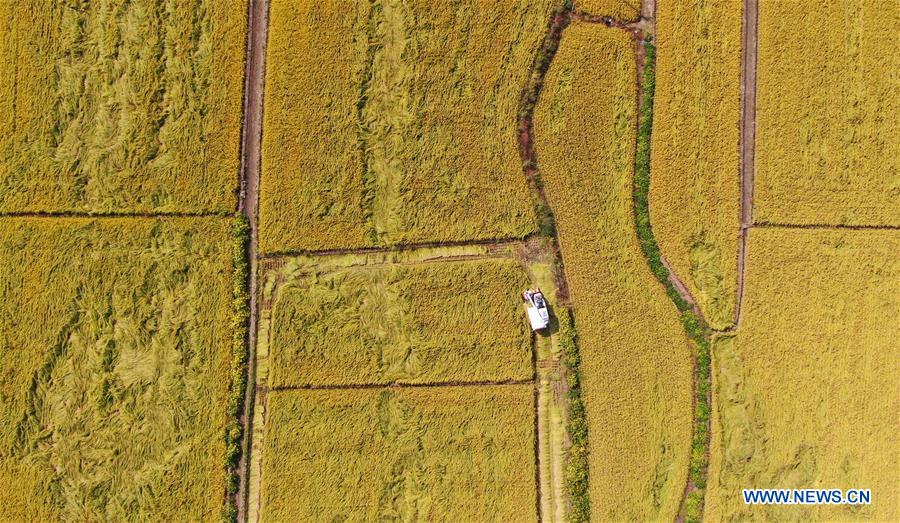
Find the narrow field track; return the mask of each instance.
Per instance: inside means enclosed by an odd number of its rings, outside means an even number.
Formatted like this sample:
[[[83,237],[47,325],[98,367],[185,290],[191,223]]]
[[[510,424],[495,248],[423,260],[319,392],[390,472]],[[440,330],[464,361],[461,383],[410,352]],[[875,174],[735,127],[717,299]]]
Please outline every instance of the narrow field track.
[[[825,230],[829,229],[836,230],[900,230],[900,226],[890,225],[854,225],[832,224],[783,224],[777,223],[757,222],[752,225],[753,228],[759,228],[764,229],[768,228],[789,229],[816,229]]]
[[[237,521],[242,522],[247,520],[249,456],[252,434],[252,411],[255,376],[255,355],[258,321],[257,289],[258,191],[261,163],[262,116],[265,73],[265,53],[267,38],[269,0],[249,0],[247,44],[245,67],[244,110],[241,149],[240,196],[237,210],[248,219],[250,231],[247,253],[249,261],[249,286],[250,308],[247,347],[247,384],[241,418],[243,433],[242,449],[238,469],[240,479],[235,498]]]
[[[753,226],[753,201],[756,110],[756,83],[758,16],[758,0],[744,0],[743,19],[742,67],[741,84],[741,123],[740,166],[740,221],[741,227],[739,243],[737,272],[738,276],[735,310],[734,325],[730,330],[736,330],[739,324],[743,297],[745,264],[747,245],[747,230]]]
[[[519,150],[525,176],[537,207],[546,209],[548,216],[538,218],[553,223],[553,212],[540,180],[537,156],[534,145],[533,113],[543,85],[544,79],[558,47],[564,31],[572,19],[572,11],[563,7],[551,16],[545,37],[538,51],[529,76],[530,80],[523,91],[519,109],[518,136]],[[554,499],[562,493],[566,495],[565,476],[561,472],[563,464],[545,463],[545,453],[540,450],[550,442],[549,434],[542,433],[541,427],[550,427],[550,422],[540,404],[550,401],[542,397],[545,392],[536,379],[535,396],[536,482],[538,490],[536,511],[540,522],[563,521],[568,513],[569,499]],[[549,259],[556,268],[556,301],[559,306],[568,305],[568,287],[558,238],[554,225],[547,252],[542,253],[542,257]],[[551,476],[547,482],[548,488],[542,488],[540,471],[549,471]],[[568,409],[568,403],[564,397],[558,402],[564,412]],[[559,373],[560,379],[551,383],[554,389],[563,378],[564,370]],[[560,451],[564,454],[567,450],[565,443]],[[560,369],[562,364],[555,362],[555,368]],[[558,472],[553,475],[553,468]],[[551,509],[556,504],[557,510]]]
[[[372,389],[401,388],[430,388],[453,387],[459,387],[508,386],[534,385],[534,379],[527,380],[477,381],[454,381],[423,383],[375,383],[353,384],[325,385],[287,386],[283,386],[268,388],[257,387],[259,391],[269,394],[287,391],[321,390]]]
[[[202,212],[198,213],[186,212],[174,212],[164,213],[160,212],[146,213],[96,213],[74,212],[11,212],[7,213],[0,213],[0,218],[79,218],[102,219],[131,218],[199,218],[221,217],[230,216],[228,213],[216,212]]]

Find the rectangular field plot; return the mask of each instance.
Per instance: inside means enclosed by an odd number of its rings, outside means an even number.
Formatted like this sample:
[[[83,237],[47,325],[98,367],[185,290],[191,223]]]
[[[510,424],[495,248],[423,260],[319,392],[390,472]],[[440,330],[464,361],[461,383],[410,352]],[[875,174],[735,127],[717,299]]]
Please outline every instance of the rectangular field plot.
[[[350,390],[278,391],[269,393],[263,461],[261,521],[507,521],[526,522],[536,520],[536,498],[534,436],[534,393],[531,384],[483,387],[441,387]]]
[[[523,237],[535,230],[536,222],[518,151],[516,123],[521,94],[551,12],[560,3],[553,0],[436,2],[431,0],[377,0],[373,2],[273,2],[268,47],[260,216],[260,250],[265,253],[318,250],[413,243]]]
[[[528,285],[528,279],[520,266],[512,260],[481,260],[473,261],[374,266],[342,269],[323,273],[300,273],[288,277],[277,291],[270,317],[270,387],[352,384],[524,380],[532,377],[531,337],[526,325],[519,295]]]
[[[8,218],[0,220],[0,395],[0,521],[38,521],[217,520],[225,498],[225,431],[232,335],[232,221],[227,219],[127,219]]]
[[[0,2],[0,212],[88,212],[92,213],[233,211],[236,201],[246,26],[246,1],[197,0],[190,2],[160,2],[156,0],[89,2],[20,0]]]
[[[675,520],[686,484],[691,441],[692,375],[690,348],[675,308],[647,266],[635,233],[632,194],[635,161],[635,60],[632,41],[626,32],[577,22],[568,27],[547,76],[535,114],[535,142],[546,193],[555,215],[578,332],[584,401],[589,427],[590,514],[598,521],[641,520]]]
[[[714,349],[715,389],[713,394],[715,411],[707,515],[711,521],[896,521],[900,519],[897,484],[900,467],[900,437],[896,428],[900,410],[900,344],[900,258],[900,231],[865,231],[750,229],[745,295],[737,337],[721,339]],[[740,495],[743,488],[856,488],[871,489],[871,506],[745,506]]]
[[[862,0],[823,2],[816,0],[761,0],[759,8],[756,164],[754,221],[765,223],[808,224],[900,225],[900,104],[898,75],[900,52],[896,36],[900,31],[900,10],[896,1]]]

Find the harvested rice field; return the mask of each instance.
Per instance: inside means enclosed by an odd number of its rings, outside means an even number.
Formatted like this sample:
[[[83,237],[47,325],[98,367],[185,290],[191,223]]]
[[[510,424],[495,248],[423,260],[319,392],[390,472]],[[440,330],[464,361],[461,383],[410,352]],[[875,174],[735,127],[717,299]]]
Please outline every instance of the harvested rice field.
[[[530,285],[528,278],[518,263],[510,260],[479,260],[475,261],[372,265],[322,272],[313,267],[287,265],[278,276],[281,280],[272,303],[271,322],[268,327],[270,363],[269,387],[281,387],[369,384],[529,380],[533,376],[531,335],[526,326],[519,293]]]
[[[424,521],[536,521],[534,446],[534,392],[531,385],[502,387],[432,388],[399,388],[355,390],[278,391],[269,394],[269,427],[264,454],[262,521],[375,521],[379,520]]]
[[[736,294],[739,227],[739,164],[742,0],[691,3],[680,0],[659,0],[657,4],[656,45],[656,90],[652,141],[650,207],[653,229],[661,250],[676,273],[681,275],[712,328],[726,328],[733,323]]]
[[[237,202],[243,61],[246,33],[246,0],[230,1],[161,2],[150,0],[90,2],[19,0],[0,2],[0,213],[44,212],[121,213],[188,213],[233,212]]]
[[[898,99],[900,56],[896,35],[900,30],[900,10],[896,2],[864,0],[820,2],[813,0],[760,0],[759,19],[756,166],[754,220],[760,223],[878,225],[900,226],[900,103]]]
[[[4,305],[0,321],[0,505],[1,521],[210,520],[218,519],[226,498],[225,439],[232,348],[233,302],[232,220],[228,219],[105,219],[5,218],[0,221],[0,300]]]
[[[900,410],[900,371],[897,367],[900,307],[900,234],[896,231],[752,229],[750,235],[746,297],[738,335],[720,339],[714,349],[716,433],[712,449],[708,514],[711,520],[824,521],[896,521],[900,516],[897,482],[900,468],[900,440],[897,429],[897,415]],[[871,488],[872,505],[745,506],[739,490],[750,487],[795,489],[806,488]]]
[[[535,53],[557,1],[489,2],[478,0],[451,2],[378,0],[374,2],[274,2],[270,11],[260,209],[260,251],[268,253],[382,246],[440,241],[464,241],[524,237],[536,229],[533,199],[527,190],[516,140],[517,110]]]
[[[568,27],[545,80],[544,90],[535,112],[535,144],[546,194],[553,209],[573,306],[580,349],[584,399],[589,427],[589,477],[591,516],[598,521],[675,519],[687,479],[691,437],[692,379],[690,348],[675,308],[649,270],[635,235],[631,193],[634,173],[636,118],[634,46],[626,32],[575,22]]]

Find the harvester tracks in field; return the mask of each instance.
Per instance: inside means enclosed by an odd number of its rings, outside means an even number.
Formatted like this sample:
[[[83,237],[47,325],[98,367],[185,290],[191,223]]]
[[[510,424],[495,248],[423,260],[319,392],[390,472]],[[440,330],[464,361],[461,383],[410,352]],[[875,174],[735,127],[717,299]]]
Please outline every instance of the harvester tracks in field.
[[[249,224],[250,237],[247,248],[247,255],[249,262],[249,298],[250,304],[246,361],[246,387],[243,407],[241,411],[242,439],[240,458],[237,467],[239,478],[238,487],[233,499],[237,513],[236,518],[240,523],[247,520],[249,462],[252,434],[252,411],[255,388],[255,361],[258,321],[257,263],[258,189],[261,165],[261,148],[264,86],[265,80],[265,53],[268,31],[268,0],[248,0],[248,25],[245,64],[245,78],[241,149],[240,193],[238,211],[245,216]]]

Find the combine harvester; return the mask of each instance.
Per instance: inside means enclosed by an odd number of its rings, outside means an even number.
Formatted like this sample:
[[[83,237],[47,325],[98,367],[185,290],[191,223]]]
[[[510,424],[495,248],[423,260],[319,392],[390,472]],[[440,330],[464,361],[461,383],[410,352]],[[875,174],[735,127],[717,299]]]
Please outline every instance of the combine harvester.
[[[524,292],[522,296],[527,308],[527,314],[531,327],[533,331],[538,331],[545,328],[549,325],[549,313],[546,301],[541,293],[540,289],[533,290],[529,289]]]

